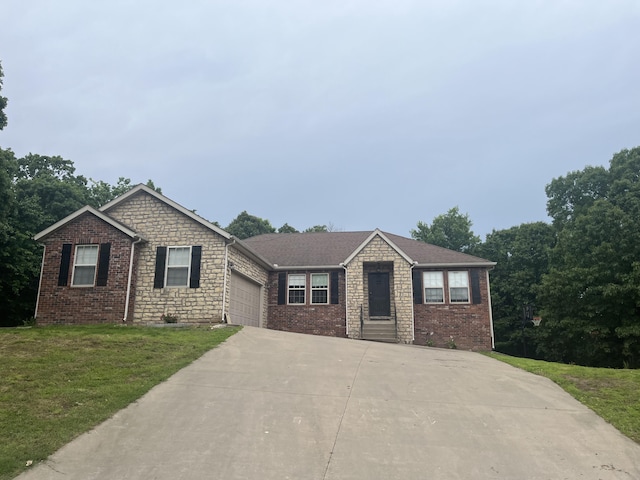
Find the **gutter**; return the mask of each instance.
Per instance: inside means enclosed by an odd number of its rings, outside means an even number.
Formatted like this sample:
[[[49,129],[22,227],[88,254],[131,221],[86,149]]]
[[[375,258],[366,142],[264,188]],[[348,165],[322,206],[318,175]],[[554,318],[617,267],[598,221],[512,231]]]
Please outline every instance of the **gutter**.
[[[127,321],[128,315],[129,306],[131,289],[132,279],[132,274],[134,259],[135,249],[135,245],[141,242],[143,238],[137,237],[137,239],[133,241],[131,247],[130,262],[128,276],[127,290],[126,294],[125,307],[123,319],[123,323]]]
[[[36,319],[37,318],[39,303],[40,294],[43,275],[43,270],[44,266],[46,249],[46,245],[43,244],[43,251],[41,263],[40,278],[39,276],[38,290],[35,308],[34,315],[34,319]]]
[[[228,269],[228,247],[232,245],[236,244],[236,238],[231,236],[230,242],[225,241],[224,269],[223,288],[222,307],[221,320],[223,323],[227,323],[226,316],[226,295],[227,289]]]
[[[411,324],[412,338],[412,342],[415,341],[415,311],[413,295],[415,295],[412,288],[411,309]],[[412,285],[413,287],[413,270],[418,264],[415,260],[410,267],[410,274]],[[396,319],[396,324],[397,322],[397,317]]]
[[[494,328],[492,310],[491,293],[489,275],[489,270],[486,271],[487,292],[488,296],[489,316],[490,324],[491,344],[492,350],[495,350],[495,343]]]
[[[345,331],[347,338],[349,335],[349,328],[348,315],[349,311],[348,292],[348,276],[347,267],[343,262],[339,265],[344,269],[345,277]]]

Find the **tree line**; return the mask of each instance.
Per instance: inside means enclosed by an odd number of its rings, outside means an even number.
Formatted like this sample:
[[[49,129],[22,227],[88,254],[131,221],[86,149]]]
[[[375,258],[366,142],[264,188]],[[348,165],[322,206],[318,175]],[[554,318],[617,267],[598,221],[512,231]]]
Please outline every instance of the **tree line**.
[[[589,166],[552,180],[546,187],[547,209],[551,222],[526,223],[490,233],[483,242],[473,233],[471,219],[456,207],[434,218],[431,224],[420,221],[410,233],[414,239],[482,257],[498,263],[490,274],[496,350],[514,355],[594,366],[640,367],[640,146],[614,154],[607,168]],[[13,326],[28,322],[34,312],[42,251],[33,239],[33,235],[85,205],[99,207],[134,187],[130,179],[122,177],[113,185],[76,174],[73,162],[60,157],[30,154],[18,159],[11,150],[0,147],[0,326]],[[224,229],[241,239],[264,233],[290,233],[298,231],[286,223],[277,229],[268,221],[243,211]],[[0,96],[0,131],[7,125],[5,97]],[[333,225],[315,225],[302,232],[334,231]],[[532,317],[542,318],[538,327],[533,326]],[[0,93],[2,85],[2,69],[0,63]],[[149,179],[148,186],[160,191]]]

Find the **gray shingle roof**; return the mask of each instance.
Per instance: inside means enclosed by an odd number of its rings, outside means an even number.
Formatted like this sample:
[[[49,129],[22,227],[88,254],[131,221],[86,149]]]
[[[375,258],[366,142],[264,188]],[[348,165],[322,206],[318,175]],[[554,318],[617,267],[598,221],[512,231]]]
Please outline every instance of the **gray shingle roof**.
[[[353,254],[375,231],[359,231],[357,232],[331,232],[297,233],[286,234],[280,233],[260,235],[246,239],[242,241],[248,247],[279,267],[306,267],[337,266]],[[478,257],[465,254],[393,234],[381,232],[392,243],[414,261],[421,265],[443,265],[490,266],[494,263]]]

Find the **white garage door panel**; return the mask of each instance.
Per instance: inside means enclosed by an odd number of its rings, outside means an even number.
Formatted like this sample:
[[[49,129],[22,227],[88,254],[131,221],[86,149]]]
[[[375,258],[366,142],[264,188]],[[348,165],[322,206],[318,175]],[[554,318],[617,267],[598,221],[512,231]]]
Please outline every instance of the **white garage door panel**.
[[[260,327],[260,286],[238,275],[232,275],[230,281],[230,301],[229,322],[233,324],[253,326]]]

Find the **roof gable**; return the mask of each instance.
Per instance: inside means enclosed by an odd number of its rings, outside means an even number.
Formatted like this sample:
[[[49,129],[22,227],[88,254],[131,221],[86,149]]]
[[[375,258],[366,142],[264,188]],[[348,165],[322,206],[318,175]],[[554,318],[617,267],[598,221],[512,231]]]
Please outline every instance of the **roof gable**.
[[[368,245],[370,244],[375,237],[379,237],[411,265],[414,261],[410,258],[401,250],[385,235],[378,229],[376,229],[357,247],[351,255],[345,259],[343,263],[347,265]]]
[[[117,205],[119,205],[125,202],[132,197],[141,192],[145,193],[152,196],[158,200],[169,206],[198,223],[220,235],[227,240],[231,239],[233,237],[229,233],[212,223],[161,194],[143,184],[138,185],[122,195],[102,206],[99,210],[106,213]]]
[[[141,238],[137,233],[103,213],[90,206],[85,206],[57,222],[34,236],[34,240],[38,241],[43,239],[69,223],[85,214],[91,214],[115,228],[131,238]]]

